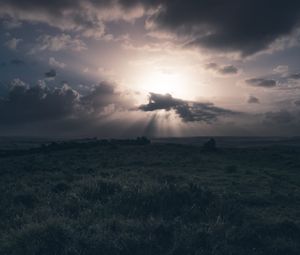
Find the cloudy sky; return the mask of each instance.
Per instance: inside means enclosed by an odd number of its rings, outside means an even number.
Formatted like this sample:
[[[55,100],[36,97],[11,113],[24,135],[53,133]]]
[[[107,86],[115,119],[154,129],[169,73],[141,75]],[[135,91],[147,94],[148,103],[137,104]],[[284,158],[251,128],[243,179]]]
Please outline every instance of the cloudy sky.
[[[237,135],[241,136],[258,135],[300,135],[300,1],[284,0],[202,0],[51,0],[0,0],[0,135],[73,137],[82,136],[117,137],[132,137],[140,135],[157,136]]]

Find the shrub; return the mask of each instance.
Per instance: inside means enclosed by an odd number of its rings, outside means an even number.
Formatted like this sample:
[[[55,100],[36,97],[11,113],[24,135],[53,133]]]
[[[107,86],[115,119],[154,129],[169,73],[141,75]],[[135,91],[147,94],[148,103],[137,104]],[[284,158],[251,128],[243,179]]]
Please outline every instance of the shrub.
[[[226,173],[236,173],[238,171],[238,167],[235,165],[230,165],[226,167],[225,170]]]
[[[205,151],[209,151],[213,152],[211,151],[216,151],[217,147],[216,146],[216,142],[214,138],[209,139],[208,141],[203,144],[203,150]]]
[[[36,196],[30,192],[25,192],[27,193],[22,193],[16,194],[13,198],[13,203],[16,205],[21,205],[28,208],[33,208],[33,207],[38,200]]]
[[[49,221],[40,224],[34,223],[25,226],[20,230],[14,231],[11,235],[4,239],[0,248],[0,254],[19,255],[40,255],[67,254],[67,251],[70,247],[70,233],[68,228],[64,224],[62,220],[47,220]]]
[[[81,189],[81,196],[88,200],[90,200],[94,201],[99,200],[105,202],[108,198],[116,193],[121,191],[121,186],[117,183],[100,179],[89,181],[83,183],[83,187]]]

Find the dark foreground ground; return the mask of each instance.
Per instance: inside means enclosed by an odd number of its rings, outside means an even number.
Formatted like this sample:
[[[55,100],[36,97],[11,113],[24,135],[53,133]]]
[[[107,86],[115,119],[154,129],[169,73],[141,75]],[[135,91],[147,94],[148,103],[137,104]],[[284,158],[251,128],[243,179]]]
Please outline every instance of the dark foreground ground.
[[[200,146],[158,143],[149,145],[124,145],[108,143],[78,146],[74,144],[70,146],[53,145],[31,150],[23,149],[9,152],[0,151],[0,255],[58,255],[62,254],[87,255],[97,254],[118,255],[152,254],[185,255],[193,254],[236,255],[252,254],[285,255],[300,255],[300,147],[287,145],[255,146],[244,148],[224,148],[211,152],[202,150]]]

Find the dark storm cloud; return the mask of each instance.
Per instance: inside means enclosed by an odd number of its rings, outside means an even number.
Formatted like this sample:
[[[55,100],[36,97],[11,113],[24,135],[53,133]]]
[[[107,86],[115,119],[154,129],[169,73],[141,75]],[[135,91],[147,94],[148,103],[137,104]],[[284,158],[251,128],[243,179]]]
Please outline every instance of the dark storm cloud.
[[[44,74],[46,78],[55,78],[57,74],[56,71],[57,70],[52,69],[51,70],[47,72]]]
[[[100,83],[99,85],[95,86],[85,95],[80,95],[78,92],[67,85],[65,85],[60,88],[49,88],[44,85],[28,86],[19,79],[15,79],[12,83],[8,96],[0,99],[0,115],[2,125],[18,124],[34,122],[40,122],[52,120],[71,119],[83,120],[88,119],[91,121],[96,121],[100,114],[110,113],[104,108],[110,105],[115,105],[110,111],[115,111],[122,108],[126,103],[121,94],[116,92],[112,84],[106,83]]]
[[[59,28],[62,30],[72,30],[89,36],[93,34],[97,37],[101,36],[103,33],[103,22],[95,15],[89,12],[86,4],[91,1],[73,0],[74,1],[66,0],[40,1],[34,0],[24,1],[20,0],[4,0],[0,2],[0,17],[6,18],[8,16],[15,20],[39,22],[45,23],[53,27]]]
[[[159,110],[163,109],[168,111],[172,109],[177,107],[186,103],[182,100],[173,98],[170,94],[163,95],[161,94],[154,93],[150,93],[149,98],[149,103],[144,105],[142,105],[138,108],[141,110],[146,111],[152,111]]]
[[[164,28],[179,35],[186,36],[189,40],[188,45],[198,45],[213,49],[233,51],[238,51],[245,55],[250,55],[267,48],[275,40],[281,36],[289,34],[299,23],[300,5],[300,1],[264,0],[248,0],[212,1],[206,0],[202,1],[194,0],[188,1],[162,1],[163,6],[152,18],[152,22],[160,27]]]
[[[233,75],[238,73],[238,68],[232,65],[229,65],[221,66],[216,63],[210,63],[206,65],[205,64],[205,68],[208,70],[211,70],[217,73],[217,74],[224,75]]]
[[[61,0],[46,1],[32,0],[27,1],[19,0],[1,0],[0,5],[0,16],[10,16],[16,21],[18,19],[46,22],[50,25],[82,32],[85,36],[101,36],[105,31],[104,26],[105,20],[136,18],[139,14],[134,15],[132,11],[138,6],[143,7],[145,12],[152,9],[152,12],[148,12],[148,26],[173,33],[184,39],[185,45],[206,47],[212,49],[226,51],[237,51],[245,56],[250,55],[265,49],[278,38],[289,34],[299,25],[300,1],[266,0],[233,0],[229,1],[207,0],[202,1],[196,0],[176,0],[172,1],[162,0]],[[119,10],[119,12],[111,11],[108,17],[100,13],[105,9],[110,10]]]
[[[260,102],[260,101],[257,97],[250,95],[247,101],[249,104],[259,104]]]
[[[13,29],[18,28],[22,26],[22,23],[19,21],[15,19],[8,18],[8,19],[3,20],[2,24],[5,29]]]
[[[265,121],[268,122],[279,124],[287,124],[295,120],[295,119],[292,113],[286,110],[280,110],[282,111],[274,112],[268,112],[264,114],[265,118]]]
[[[19,59],[13,59],[9,62],[13,65],[20,66],[25,65],[25,62],[23,60]]]
[[[238,70],[235,66],[231,65],[227,66],[222,67],[220,70],[219,70],[221,74],[235,74],[239,71]]]
[[[300,106],[300,99],[295,101],[294,102],[294,103],[296,106]]]
[[[218,107],[214,106],[214,104],[210,103],[195,102],[187,101],[175,98],[174,98],[169,94],[163,95],[154,93],[150,93],[149,100],[148,104],[142,105],[138,108],[143,111],[147,111],[166,110],[166,111],[175,110],[175,111],[183,121],[188,122],[201,122],[210,123],[217,120],[220,117],[225,116],[232,115],[236,114],[236,112]]]
[[[276,86],[277,84],[277,82],[276,81],[271,79],[257,78],[251,78],[253,79],[249,79],[245,80],[246,84],[250,85],[251,86],[257,87],[272,88]]]
[[[84,36],[89,37],[99,38],[105,34],[105,20],[111,20],[126,19],[130,20],[132,14],[130,5],[130,1],[121,1],[125,4],[121,4],[118,0],[55,0],[51,1],[35,0],[30,0],[26,1],[20,0],[0,0],[0,18],[6,20],[9,18],[18,22],[21,21],[29,21],[45,23],[53,27],[57,27],[64,31],[71,30],[80,33]],[[128,9],[124,7],[128,5]],[[136,6],[135,3],[132,7]]]
[[[117,93],[115,90],[114,86],[108,82],[103,81],[105,82],[102,82],[91,90],[90,93],[81,98],[81,103],[88,112],[101,112],[107,106],[114,104],[114,108],[117,109],[115,108],[126,110],[130,104],[129,101],[125,100],[125,99],[121,93]]]
[[[8,97],[0,100],[0,109],[1,123],[4,124],[18,123],[56,119],[71,115],[72,114],[79,99],[77,92],[68,87],[64,87],[59,89],[49,90],[48,88],[41,86],[27,87],[23,82],[19,81],[13,85],[9,93]]]
[[[300,78],[300,73],[295,73],[290,75],[289,74],[288,79],[295,80],[299,80]]]

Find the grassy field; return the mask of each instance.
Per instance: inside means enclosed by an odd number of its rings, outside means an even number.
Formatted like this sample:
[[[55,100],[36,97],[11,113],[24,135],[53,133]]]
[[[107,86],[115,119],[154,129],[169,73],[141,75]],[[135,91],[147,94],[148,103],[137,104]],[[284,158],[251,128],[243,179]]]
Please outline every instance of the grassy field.
[[[180,255],[199,254],[228,255],[260,254],[277,255],[300,255],[300,147],[290,146],[279,146],[236,148],[222,148],[212,152],[206,151],[198,146],[159,143],[147,145],[123,144],[114,143],[100,144],[95,143],[91,146],[46,146],[39,149],[0,153],[0,255],[58,255],[63,254],[86,255],[99,254],[116,255],[155,254]]]

